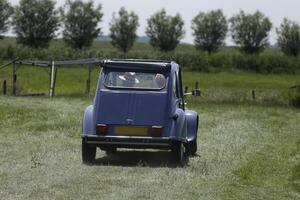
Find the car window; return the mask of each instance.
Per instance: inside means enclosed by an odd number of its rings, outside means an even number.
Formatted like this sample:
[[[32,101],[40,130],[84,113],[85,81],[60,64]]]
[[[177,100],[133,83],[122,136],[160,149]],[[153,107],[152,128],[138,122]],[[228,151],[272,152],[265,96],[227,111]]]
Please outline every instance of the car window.
[[[173,89],[173,93],[177,98],[176,89],[176,75],[175,77],[174,75],[172,85]]]
[[[136,72],[132,72],[128,71],[124,72],[120,72],[114,71],[116,72],[109,72],[106,74],[105,81],[105,86],[108,87],[123,88],[144,89],[150,89],[159,90],[164,88],[166,84],[166,76],[160,73],[154,73]]]
[[[180,96],[179,93],[178,78],[177,72],[175,72],[173,82],[173,90],[176,97],[177,98],[181,97]]]

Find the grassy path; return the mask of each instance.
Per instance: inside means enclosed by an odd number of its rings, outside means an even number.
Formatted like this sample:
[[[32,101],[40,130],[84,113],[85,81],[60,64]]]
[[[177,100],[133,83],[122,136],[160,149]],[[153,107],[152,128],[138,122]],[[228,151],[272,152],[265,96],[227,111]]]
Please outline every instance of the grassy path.
[[[168,152],[160,152],[122,151],[115,156],[109,157],[98,150],[97,155],[97,164],[93,166],[81,165],[80,134],[82,113],[85,106],[91,103],[91,99],[67,98],[17,98],[0,96],[0,197],[6,199],[176,199],[300,199],[300,114],[299,110],[283,107],[268,107],[245,105],[195,104],[189,105],[201,114],[201,125],[199,129],[199,151],[198,156],[190,158],[187,168],[178,168],[171,162]]]

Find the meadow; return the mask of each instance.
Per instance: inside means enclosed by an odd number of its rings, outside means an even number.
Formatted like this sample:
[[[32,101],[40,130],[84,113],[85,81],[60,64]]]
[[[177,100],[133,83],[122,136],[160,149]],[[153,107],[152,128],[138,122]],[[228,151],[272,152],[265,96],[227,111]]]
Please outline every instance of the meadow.
[[[169,152],[161,151],[140,151],[122,149],[115,155],[109,156],[97,149],[96,164],[92,166],[82,165],[81,160],[81,141],[80,136],[82,115],[85,107],[91,104],[98,74],[100,69],[95,67],[92,74],[92,93],[85,96],[85,83],[87,76],[87,68],[59,68],[56,86],[56,97],[28,97],[0,96],[0,194],[2,199],[211,199],[215,200],[234,199],[300,199],[300,110],[288,105],[288,87],[299,83],[299,75],[271,75],[248,73],[202,73],[185,70],[183,74],[184,84],[191,89],[197,81],[202,92],[201,98],[187,97],[188,107],[197,111],[200,115],[200,124],[198,132],[199,149],[197,155],[189,158],[187,166],[183,168],[178,167],[172,160]],[[18,71],[18,94],[41,92],[48,93],[49,79],[47,72],[40,68],[22,67]],[[11,94],[11,68],[4,68],[0,74],[0,83],[6,78]],[[256,90],[256,99],[252,100],[251,91]]]
[[[299,75],[279,74],[260,74],[244,72],[224,72],[212,73],[196,72],[188,70],[184,70],[183,77],[183,85],[188,86],[189,90],[193,89],[195,87],[195,83],[198,82],[203,95],[200,99],[194,101],[201,103],[242,103],[266,105],[280,105],[287,106],[289,102],[289,87],[300,84],[300,80]],[[86,88],[86,82],[88,78],[88,69],[83,67],[59,67],[57,73],[57,77],[55,89],[55,94],[58,96],[85,96]],[[17,94],[21,95],[25,95],[29,93],[44,93],[48,96],[49,88],[49,70],[37,67],[25,66],[21,66],[17,71],[18,76],[17,81]],[[12,67],[10,66],[0,70],[0,84],[2,85],[5,79],[7,82],[7,93],[12,94]],[[97,66],[93,68],[91,75],[91,94],[92,96],[95,90],[100,70]],[[255,99],[252,98],[252,91],[255,90]],[[0,93],[2,94],[4,87],[0,87]]]
[[[97,149],[96,164],[92,166],[82,165],[81,160],[81,144],[80,135],[82,115],[84,107],[92,103],[92,98],[56,97],[52,99],[44,97],[27,98],[23,97],[0,96],[0,194],[2,199],[212,199],[216,200],[220,199],[300,199],[300,136],[299,111],[293,108],[281,106],[242,105],[230,104],[206,103],[201,104],[191,103],[190,107],[198,111],[201,117],[198,138],[199,149],[197,155],[189,158],[188,166],[182,168],[178,167],[171,159],[169,152],[159,151],[143,151],[121,150],[115,155],[109,156]]]
[[[180,44],[174,52],[163,54],[155,51],[145,44],[135,44],[134,48],[126,55],[120,53],[107,42],[95,42],[89,50],[78,52],[68,49],[58,40],[53,41],[48,50],[34,50],[16,46],[14,39],[8,38],[0,42],[0,64],[16,56],[33,59],[68,59],[93,56],[102,57],[123,57],[172,59],[179,62],[183,67],[183,82],[191,90],[198,81],[202,97],[190,97],[186,99],[188,108],[196,110],[200,115],[200,124],[198,132],[198,141],[199,149],[197,155],[189,158],[187,166],[183,168],[177,166],[172,160],[169,151],[141,151],[121,149],[117,154],[109,156],[97,149],[96,165],[89,166],[81,163],[81,142],[80,133],[84,108],[92,103],[100,68],[95,66],[92,71],[91,93],[86,94],[86,82],[88,75],[88,69],[83,67],[58,67],[55,98],[49,98],[49,70],[30,66],[20,66],[17,71],[17,96],[12,96],[12,66],[0,70],[0,199],[183,199],[210,199],[214,200],[245,199],[253,200],[266,199],[300,199],[300,110],[289,105],[290,86],[300,84],[299,72],[299,58],[290,58],[283,55],[277,50],[269,49],[259,56],[244,56],[234,48],[224,48],[219,53],[211,55],[196,52],[192,45]],[[5,79],[7,83],[8,95],[4,96],[2,84]],[[22,97],[30,93],[45,93],[40,97]],[[254,90],[255,100],[252,94]]]

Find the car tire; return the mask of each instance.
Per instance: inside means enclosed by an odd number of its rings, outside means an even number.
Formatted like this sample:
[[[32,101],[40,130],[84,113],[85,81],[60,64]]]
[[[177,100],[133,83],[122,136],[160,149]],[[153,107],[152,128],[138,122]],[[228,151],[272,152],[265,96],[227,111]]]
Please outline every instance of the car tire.
[[[188,155],[190,155],[194,156],[196,154],[197,150],[197,139],[194,140],[189,142],[188,142],[186,146],[186,150]]]
[[[84,141],[84,138],[82,141],[82,162],[86,164],[93,164],[95,162],[96,150],[96,146],[88,144]]]
[[[183,143],[184,142],[182,142],[177,141],[173,143],[172,151],[173,157],[176,163],[177,163],[181,166],[183,167],[186,163],[187,158],[186,160],[187,155],[186,157],[185,147]]]

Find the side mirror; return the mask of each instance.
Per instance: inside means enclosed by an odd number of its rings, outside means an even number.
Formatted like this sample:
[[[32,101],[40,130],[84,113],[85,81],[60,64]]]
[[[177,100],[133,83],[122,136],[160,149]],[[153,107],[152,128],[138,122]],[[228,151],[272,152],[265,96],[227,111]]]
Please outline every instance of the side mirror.
[[[199,89],[195,89],[192,91],[192,95],[196,97],[201,96],[201,91]]]

